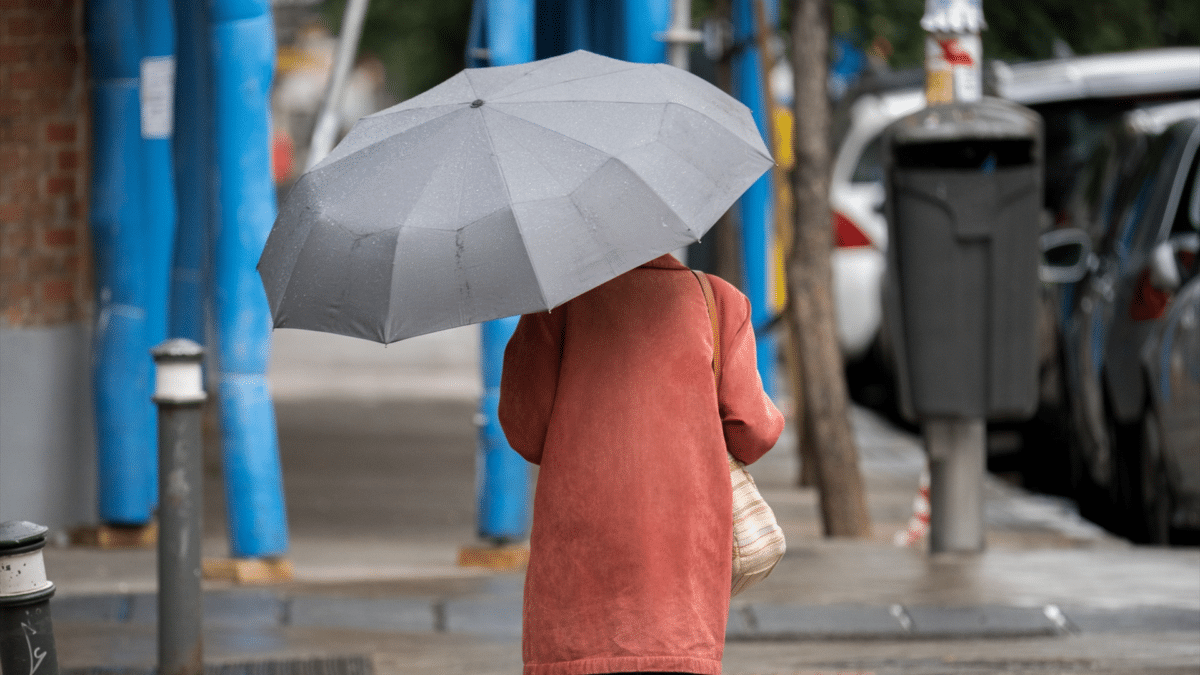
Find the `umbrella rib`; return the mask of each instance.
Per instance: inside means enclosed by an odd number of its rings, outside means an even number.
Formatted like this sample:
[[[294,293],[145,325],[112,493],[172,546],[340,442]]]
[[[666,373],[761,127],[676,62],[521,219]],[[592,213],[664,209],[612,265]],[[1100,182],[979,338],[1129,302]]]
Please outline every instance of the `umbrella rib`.
[[[617,156],[584,142],[563,133],[547,127],[538,126],[534,123],[521,117],[497,111],[510,117],[535,126],[540,129],[556,135],[585,147],[590,148],[619,162],[632,174],[640,176],[637,171],[624,162]],[[704,171],[668,146],[663,143],[663,147],[671,152],[683,161],[694,168],[703,175],[707,175]],[[690,231],[694,234],[696,233],[691,226],[688,226],[686,221],[680,216],[676,210],[660,198],[663,203],[685,226]],[[649,105],[663,106],[664,110],[668,105],[679,105],[671,102],[666,103],[644,104]],[[537,153],[530,153],[541,165],[541,161]],[[662,126],[665,122],[665,114],[660,122],[660,137]],[[542,164],[545,169],[553,175],[549,168]],[[685,106],[680,106],[689,110],[693,110]],[[489,134],[489,144],[491,141]],[[643,146],[633,146],[637,148]]]
[[[669,103],[693,112],[708,120],[720,128],[728,129],[728,125],[698,109],[681,101],[670,101]],[[663,90],[675,90],[677,87],[677,83],[672,82],[665,77],[661,69],[655,67],[654,71],[656,75],[663,84]],[[768,153],[762,156],[771,161],[773,166],[776,163],[768,148]],[[757,150],[752,144],[746,143],[753,149],[757,152]],[[757,132],[757,122],[753,125]],[[653,64],[657,66],[666,64]],[[739,137],[739,140],[746,141]],[[761,132],[759,132],[760,137],[761,139]]]
[[[345,160],[356,156],[363,151],[377,147],[380,143],[392,138],[396,137],[400,134],[407,134],[428,124],[444,119],[446,115],[440,115],[431,118],[420,123],[401,132],[391,133],[382,139],[371,143],[348,154],[330,161],[323,160],[322,163],[305,173],[315,173],[324,170],[340,163]],[[443,106],[430,106],[423,109],[430,109],[438,107],[459,108],[464,104],[447,104]]]
[[[492,107],[492,111],[502,114],[563,138],[577,144],[591,149],[606,156],[614,156],[611,152],[607,151],[551,128],[543,126],[517,115],[512,114]],[[596,103],[593,101],[581,100],[579,101],[556,101],[553,103]],[[645,103],[642,105],[651,105],[662,106],[662,103]],[[489,142],[491,141],[489,133]]]
[[[512,89],[512,86],[531,76],[537,69],[532,69],[520,77],[506,84],[497,97],[491,97],[490,101],[503,101],[505,96],[524,95],[536,91],[547,88],[594,78],[608,76],[639,69],[648,64],[635,64],[630,67],[607,72],[587,75],[567,79],[557,80],[535,87],[506,94],[502,92]]]
[[[517,232],[521,239],[524,250],[528,251],[525,235],[516,212],[512,207],[513,202],[512,191],[507,178],[499,162],[495,162],[496,170],[503,184],[508,200],[509,208],[516,226]],[[484,115],[483,131],[494,159],[498,156],[492,134],[491,125],[486,121],[488,116]],[[532,258],[529,259],[530,267],[534,272],[533,276],[542,300],[542,305],[548,304],[545,290],[534,266]]]

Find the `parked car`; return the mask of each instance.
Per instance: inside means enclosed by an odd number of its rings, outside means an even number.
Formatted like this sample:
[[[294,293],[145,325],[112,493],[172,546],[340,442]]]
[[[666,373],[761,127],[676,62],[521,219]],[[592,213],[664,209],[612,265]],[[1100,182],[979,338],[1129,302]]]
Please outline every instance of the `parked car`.
[[[1192,270],[1193,277],[1177,294],[1167,314],[1146,344],[1142,362],[1148,379],[1149,396],[1146,409],[1140,424],[1139,504],[1134,506],[1140,511],[1147,541],[1168,542],[1173,530],[1200,530],[1200,277]],[[1198,213],[1193,200],[1192,217]]]
[[[1173,525],[1200,525],[1200,367],[1200,343],[1195,325],[1200,290],[1195,289],[1200,232],[1200,100],[1129,112],[1103,139],[1082,171],[1073,193],[1066,201],[1061,225],[1073,227],[1090,249],[1078,283],[1061,283],[1054,294],[1061,380],[1070,435],[1066,448],[1072,492],[1088,515],[1111,522],[1135,540],[1165,543]]]
[[[863,359],[878,337],[882,320],[882,299],[881,288],[886,267],[887,225],[882,208],[884,200],[882,131],[890,122],[926,106],[923,90],[906,88],[859,96],[849,109],[850,124],[839,144],[833,162],[830,194],[835,244],[832,260],[834,301],[837,309],[837,332],[843,355],[848,362]]]
[[[880,394],[878,388],[891,386],[892,367],[887,336],[882,330],[882,291],[887,243],[883,204],[881,132],[889,123],[925,105],[923,89],[909,87],[864,93],[847,105],[833,123],[837,132],[830,193],[836,245],[832,261],[834,297],[840,345],[851,374],[851,394],[870,388],[875,399],[895,398]],[[1200,95],[1200,48],[1173,48],[1067,58],[1020,64],[989,62],[985,68],[985,93],[1027,105],[1041,114],[1045,122],[1046,189],[1044,200],[1050,223],[1062,219],[1065,200],[1081,167],[1109,124],[1133,108],[1161,101],[1191,98]],[[1054,391],[1054,337],[1046,320],[1041,335],[1044,393]],[[1025,433],[1026,439],[1040,435]]]

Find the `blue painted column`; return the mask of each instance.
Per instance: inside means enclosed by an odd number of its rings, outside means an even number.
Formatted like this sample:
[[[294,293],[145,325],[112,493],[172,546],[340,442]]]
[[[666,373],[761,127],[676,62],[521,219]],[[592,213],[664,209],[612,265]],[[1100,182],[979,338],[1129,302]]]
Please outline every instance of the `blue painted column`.
[[[272,325],[266,296],[255,267],[277,212],[270,170],[269,147],[269,93],[275,58],[274,28],[267,0],[209,0],[209,26],[216,209],[213,217],[212,296],[217,337],[217,388],[220,407],[231,554],[236,557],[270,557],[283,555],[289,546],[274,409],[266,381]]]
[[[177,219],[170,292],[168,333],[172,337],[186,338],[202,345],[207,343],[205,326],[206,272],[210,252],[209,222],[212,211],[211,183],[212,171],[211,138],[213,133],[210,96],[207,3],[188,0],[175,0],[177,28],[177,46],[173,149],[173,172],[176,187]]]
[[[103,523],[118,525],[148,525],[156,495],[155,463],[156,433],[154,426],[147,315],[146,253],[141,164],[142,157],[138,83],[140,58],[136,0],[94,0],[87,5],[87,41],[93,86],[91,92],[93,149],[89,216],[94,252],[97,312],[93,342],[93,378],[97,440],[98,516]]]
[[[509,445],[498,422],[498,402],[504,350],[516,327],[518,318],[508,318],[485,323],[481,327],[481,370],[484,392],[480,405],[480,423],[477,471],[478,534],[483,539],[502,543],[524,539],[527,535],[529,520],[529,471],[526,462]],[[534,57],[534,0],[478,0],[486,3],[486,13],[480,33],[486,40],[490,64],[494,66],[511,65],[532,61]]]
[[[158,345],[168,337],[168,323],[176,218],[174,179],[172,171],[171,144],[173,126],[175,71],[175,23],[171,0],[138,0],[139,24],[142,53],[140,68],[140,96],[142,161],[141,166],[145,264],[147,338],[150,346]],[[147,448],[146,463],[157,476],[158,455],[156,442]],[[158,408],[152,407],[153,426],[157,429]]]
[[[567,52],[581,49],[592,51],[589,27],[589,0],[565,0],[566,4],[564,8],[567,38]]]
[[[737,208],[741,223],[745,278],[744,290],[751,303],[751,318],[757,343],[757,365],[765,390],[771,397],[775,397],[776,340],[765,328],[771,317],[770,285],[773,220],[773,203],[772,177],[770,171],[758,179],[740,198]],[[768,109],[761,77],[760,55],[755,40],[755,23],[752,3],[760,0],[733,0],[734,41],[742,47],[733,61],[734,96],[751,109],[756,124],[765,137]],[[773,26],[779,9],[776,0],[765,0],[766,23]]]
[[[669,27],[671,18],[671,6],[669,0],[624,0],[624,53],[616,56],[628,61],[642,63],[660,63],[666,61],[666,44],[654,38],[655,34],[666,31]]]
[[[147,319],[150,344],[157,345],[168,337],[168,322],[171,272],[176,228],[176,207],[171,145],[173,136],[176,57],[175,22],[171,0],[139,0],[139,19],[142,51],[141,68],[141,114],[143,197],[148,289]]]

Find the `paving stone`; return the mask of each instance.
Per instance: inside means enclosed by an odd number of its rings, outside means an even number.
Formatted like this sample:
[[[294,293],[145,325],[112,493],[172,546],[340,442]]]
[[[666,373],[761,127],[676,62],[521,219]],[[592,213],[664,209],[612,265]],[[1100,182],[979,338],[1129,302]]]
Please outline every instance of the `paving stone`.
[[[446,632],[461,633],[497,638],[520,638],[522,626],[522,601],[518,598],[466,598],[447,601],[443,606],[444,624]]]
[[[299,596],[291,600],[289,610],[289,624],[293,626],[330,627],[400,632],[423,632],[435,630],[435,614],[432,598],[344,598],[324,596]]]
[[[726,639],[752,639],[758,635],[753,625],[749,613],[752,610],[747,606],[735,606],[730,608],[727,624],[726,635]]]
[[[134,594],[129,596],[129,609],[127,621],[134,624],[149,625],[157,623],[157,594]]]
[[[281,624],[284,616],[284,602],[268,591],[239,591],[206,592],[203,597],[203,620],[205,624],[249,627],[254,626],[276,626]],[[131,607],[129,622],[136,624],[156,624],[158,617],[157,594],[138,594],[131,596]]]
[[[888,606],[838,605],[817,606],[813,605],[778,605],[758,604],[751,607],[757,627],[757,635],[764,638],[783,639],[797,639],[831,637],[869,637],[902,636],[908,633],[905,627],[891,612]]]
[[[1072,627],[1082,632],[1121,632],[1125,633],[1179,631],[1200,631],[1200,610],[1160,607],[1143,607],[1111,610],[1105,609],[1075,607],[1070,609],[1063,607],[1062,611]]]
[[[374,668],[369,657],[360,656],[258,661],[241,663],[209,664],[204,665],[204,675],[372,675]],[[96,667],[78,667],[61,669],[62,675],[155,675],[158,669],[135,667],[116,668],[104,666]]]
[[[78,596],[62,598],[53,598],[50,603],[51,615],[54,621],[77,622],[125,622],[129,615],[131,602],[128,595],[99,595],[97,596]]]
[[[234,626],[274,626],[281,625],[284,617],[285,605],[284,601],[269,591],[248,591],[241,590],[209,592],[204,594],[204,623]]]
[[[954,637],[979,636],[984,637],[1039,635],[1050,635],[1058,633],[1059,629],[1046,615],[1042,607],[984,606],[964,607],[904,607],[912,622],[911,630],[914,636],[921,637],[941,636]]]

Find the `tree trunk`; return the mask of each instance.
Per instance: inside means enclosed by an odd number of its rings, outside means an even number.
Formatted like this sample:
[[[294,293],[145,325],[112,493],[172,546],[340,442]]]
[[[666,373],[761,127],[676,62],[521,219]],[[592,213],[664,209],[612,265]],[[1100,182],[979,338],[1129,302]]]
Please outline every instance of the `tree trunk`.
[[[794,383],[804,407],[797,430],[799,446],[813,450],[804,457],[815,460],[815,472],[824,534],[828,537],[870,537],[871,527],[863,480],[858,465],[857,450],[849,422],[847,389],[835,329],[831,275],[832,231],[828,196],[831,166],[829,105],[827,95],[827,55],[830,36],[830,0],[795,0],[792,13],[793,62],[795,75],[795,125],[796,163],[794,171],[795,233],[787,264],[788,319],[797,341],[799,381]]]

